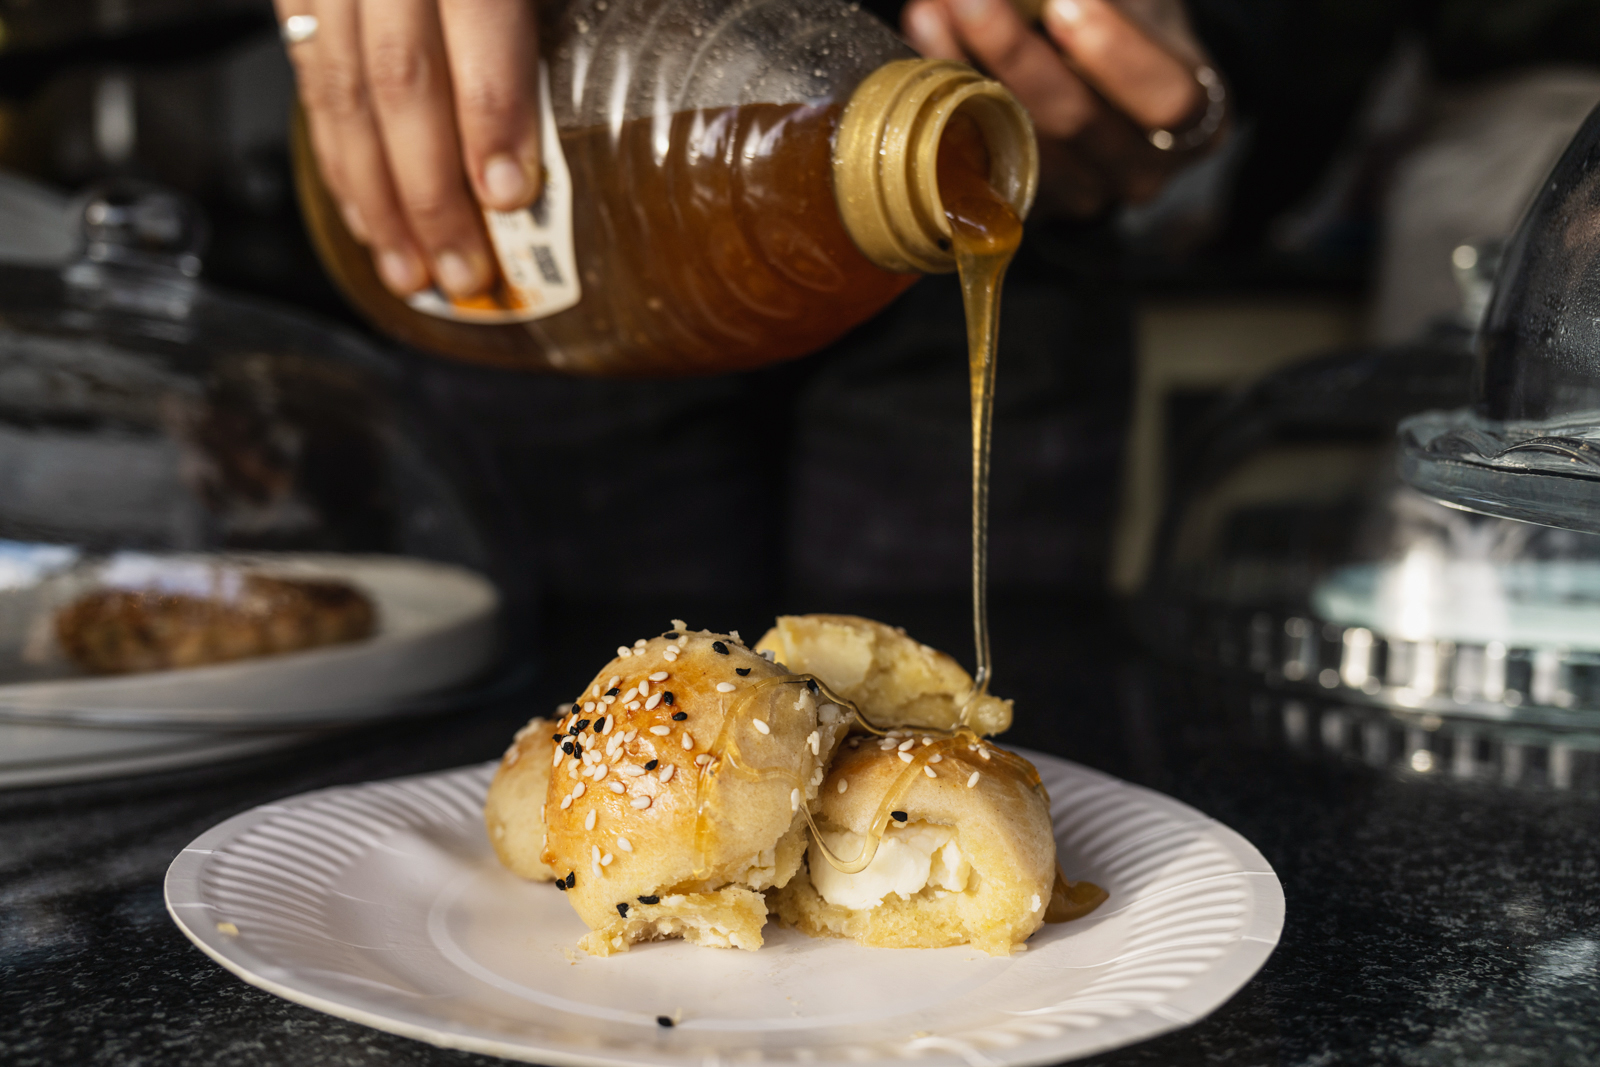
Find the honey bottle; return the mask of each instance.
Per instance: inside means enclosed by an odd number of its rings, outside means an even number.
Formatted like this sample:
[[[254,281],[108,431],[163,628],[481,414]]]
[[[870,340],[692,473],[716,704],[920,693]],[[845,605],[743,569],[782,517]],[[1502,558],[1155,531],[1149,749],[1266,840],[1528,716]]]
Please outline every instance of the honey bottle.
[[[546,10],[542,99],[545,185],[540,201],[522,212],[484,212],[502,274],[493,294],[455,303],[435,291],[398,299],[379,282],[368,251],[352,239],[320,179],[302,127],[296,138],[296,173],[303,210],[322,260],[347,297],[381,330],[411,345],[448,357],[511,368],[606,376],[681,376],[735,371],[796,357],[823,347],[880,310],[922,273],[955,270],[951,227],[940,196],[937,157],[944,136],[982,139],[964,158],[987,161],[987,181],[1023,216],[1032,200],[1037,179],[1037,150],[1027,113],[1006,89],[962,64],[918,58],[881,23],[855,5],[829,0],[572,0]]]

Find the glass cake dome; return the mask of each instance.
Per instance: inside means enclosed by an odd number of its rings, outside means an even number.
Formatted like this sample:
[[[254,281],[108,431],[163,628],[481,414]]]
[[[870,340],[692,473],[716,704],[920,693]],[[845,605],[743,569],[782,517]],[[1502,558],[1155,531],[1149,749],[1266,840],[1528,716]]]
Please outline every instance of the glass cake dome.
[[[1400,467],[1406,482],[1438,500],[1470,511],[1568,529],[1600,533],[1600,108],[1591,113],[1540,190],[1507,247],[1477,343],[1476,402],[1467,407],[1423,412],[1400,423]]]
[[[0,782],[46,780],[20,766],[94,753],[120,766],[148,767],[150,752],[189,745],[195,731],[242,733],[302,730],[445,707],[516,677],[505,652],[505,582],[498,578],[470,477],[409,395],[394,358],[348,332],[268,304],[220,292],[199,281],[205,222],[182,198],[144,184],[122,183],[99,188],[76,204],[83,235],[77,256],[61,267],[0,265],[0,727]]]

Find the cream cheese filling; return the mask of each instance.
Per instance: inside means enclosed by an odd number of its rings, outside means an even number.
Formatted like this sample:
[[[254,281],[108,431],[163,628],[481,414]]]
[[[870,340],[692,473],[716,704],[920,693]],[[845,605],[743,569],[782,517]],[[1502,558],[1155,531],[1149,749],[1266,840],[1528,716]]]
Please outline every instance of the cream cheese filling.
[[[903,826],[891,826],[884,834],[874,858],[867,868],[857,874],[845,874],[830,865],[814,841],[809,848],[809,865],[812,883],[825,901],[854,911],[878,907],[891,892],[906,899],[928,888],[956,892],[965,891],[972,867],[957,847],[955,828],[917,821]],[[844,860],[859,855],[867,840],[852,831],[821,831],[822,840],[835,855]]]

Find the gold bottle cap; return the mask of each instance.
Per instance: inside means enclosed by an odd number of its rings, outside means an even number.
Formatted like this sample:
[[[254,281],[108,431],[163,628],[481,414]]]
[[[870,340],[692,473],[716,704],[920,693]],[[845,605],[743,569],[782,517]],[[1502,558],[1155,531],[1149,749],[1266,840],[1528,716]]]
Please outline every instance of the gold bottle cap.
[[[946,60],[910,59],[889,63],[869,75],[854,92],[843,114],[833,154],[835,196],[844,224],[860,250],[879,267],[896,272],[942,273],[956,269],[950,245],[951,233],[936,180],[938,147],[948,121],[958,112],[968,115],[980,129],[991,158],[990,182],[1023,218],[1033,202],[1038,180],[1038,148],[1026,110],[1006,88],[966,65]]]

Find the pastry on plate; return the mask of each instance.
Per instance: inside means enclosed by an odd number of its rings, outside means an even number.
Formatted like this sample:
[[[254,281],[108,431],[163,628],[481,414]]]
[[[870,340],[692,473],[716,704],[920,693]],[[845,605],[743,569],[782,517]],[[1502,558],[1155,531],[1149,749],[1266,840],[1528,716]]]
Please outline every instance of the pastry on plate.
[[[101,589],[83,595],[58,611],[54,620],[57,640],[68,657],[84,670],[102,675],[186,668],[363,640],[375,631],[376,611],[367,596],[350,584],[338,580],[271,577],[224,568],[206,568],[200,580],[173,587],[154,580],[146,587]]]
[[[545,843],[544,807],[553,764],[550,757],[555,721],[536,716],[517,732],[511,745],[504,754],[489,789],[485,804],[485,823],[490,841],[503,866],[525,879],[544,882],[554,881],[557,872],[542,860]]]
[[[706,946],[758,949],[767,917],[765,890],[785,885],[800,867],[807,840],[805,807],[814,803],[832,754],[849,727],[848,713],[731,635],[685,631],[683,627],[620,649],[546,737],[545,749],[519,758],[544,758],[552,767],[544,814],[547,843],[542,856],[590,931],[580,946],[595,955],[609,955],[646,940],[681,937]],[[522,852],[528,846],[512,837],[533,834],[532,822],[508,823],[500,851]]]
[[[885,738],[854,736],[840,749],[823,786],[817,821],[821,841],[809,844],[806,869],[769,896],[779,918],[809,935],[851,938],[866,945],[901,948],[970,944],[993,955],[1009,954],[1044,923],[1057,875],[1055,846],[1046,793],[1029,761],[968,733],[944,738],[898,729]],[[866,869],[848,873],[870,854]],[[846,870],[837,869],[824,852],[824,847]]]
[[[781,617],[756,645],[758,651],[772,653],[777,661],[797,673],[814,675],[840,696],[853,702],[876,725],[949,729],[958,725],[974,684],[970,675],[951,657],[909,637],[904,630],[856,616],[817,614]],[[973,701],[966,724],[979,734],[994,735],[1009,728],[1012,718],[1012,703],[985,694]]]

